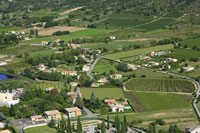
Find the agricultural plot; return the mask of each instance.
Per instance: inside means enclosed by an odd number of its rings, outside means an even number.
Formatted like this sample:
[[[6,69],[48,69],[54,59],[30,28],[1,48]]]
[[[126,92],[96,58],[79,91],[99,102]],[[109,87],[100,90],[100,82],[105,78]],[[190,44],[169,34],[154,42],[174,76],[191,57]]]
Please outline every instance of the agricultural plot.
[[[200,42],[200,37],[196,37],[194,38],[190,38],[192,39],[185,40],[181,42],[183,45],[186,45],[191,48],[194,46],[197,46],[195,47],[200,48],[200,44],[199,46]]]
[[[43,41],[53,41],[57,39],[58,39],[66,41],[77,38],[90,37],[94,37],[92,36],[104,34],[110,32],[110,30],[100,29],[87,29],[85,30],[84,30],[73,32],[68,35],[60,36],[54,36],[43,38],[36,39],[29,41],[24,41],[21,43],[28,44],[39,44]]]
[[[145,16],[145,15],[141,13],[141,14],[136,13],[138,12],[130,11],[125,11],[119,14],[112,14],[111,16],[107,16],[109,17],[104,21],[97,24],[98,27],[106,27],[115,28],[119,28],[124,27],[122,28],[130,27],[128,28],[132,27],[142,24],[144,24],[152,20],[153,20],[153,16]]]
[[[106,55],[106,57],[108,57],[114,59],[119,59],[131,57],[138,55],[144,55],[152,51],[168,50],[173,48],[173,45],[171,44],[167,45],[164,45],[151,47],[145,48],[134,50],[125,51],[111,54]]]
[[[172,50],[175,51],[171,54],[166,55],[167,57],[171,57],[176,58],[180,60],[184,59],[185,60],[190,60],[192,58],[200,57],[200,52],[195,50],[181,49],[176,49]]]
[[[74,27],[60,26],[55,26],[55,27],[40,29],[38,33],[40,35],[45,35],[43,36],[48,35],[52,35],[54,32],[59,31],[65,31],[74,32],[82,30],[83,30],[87,29],[83,27]]]
[[[135,109],[137,112],[150,111],[155,111],[171,109],[180,108],[186,108],[191,106],[190,101],[191,103],[192,97],[191,95],[169,94],[171,93],[159,93],[143,92],[139,92],[129,91],[131,92],[126,92],[127,95],[130,100],[135,108]]]
[[[56,52],[52,50],[50,50],[46,51],[38,52],[30,54],[30,58],[31,57],[42,55],[44,56],[45,55],[50,55]]]
[[[93,70],[93,72],[97,72],[97,73],[101,74],[105,72],[108,73],[112,70],[115,72],[117,72],[117,70],[115,66],[116,65],[118,65],[116,63],[108,61],[108,60],[101,59],[99,62],[98,60],[98,62],[95,66]]]
[[[25,29],[23,27],[9,26],[5,27],[0,27],[0,34],[2,32],[15,31]]]
[[[127,82],[126,81],[125,87],[126,85],[127,90],[141,91],[164,92],[179,92],[192,93],[195,89],[195,87],[193,83],[187,80],[179,79],[162,79],[144,78],[135,79],[132,79]]]
[[[82,97],[88,99],[89,99],[92,92],[94,92],[97,97],[102,100],[106,98],[113,98],[117,99],[124,98],[124,96],[123,92],[121,88],[81,88]]]
[[[138,27],[136,28],[143,29],[144,29],[145,32],[151,31],[164,28],[164,27],[168,25],[174,21],[174,19],[160,19],[151,23],[146,24]]]
[[[49,9],[50,10],[46,9],[40,9],[42,10],[38,10],[27,14],[29,17],[34,18],[32,17],[37,17],[41,18],[45,16],[59,16],[59,13],[63,11],[62,10],[58,11],[52,11]]]
[[[35,86],[38,88],[45,89],[50,87],[54,87],[60,89],[60,91],[63,87],[63,83],[61,82],[45,82],[43,83],[39,83]]]

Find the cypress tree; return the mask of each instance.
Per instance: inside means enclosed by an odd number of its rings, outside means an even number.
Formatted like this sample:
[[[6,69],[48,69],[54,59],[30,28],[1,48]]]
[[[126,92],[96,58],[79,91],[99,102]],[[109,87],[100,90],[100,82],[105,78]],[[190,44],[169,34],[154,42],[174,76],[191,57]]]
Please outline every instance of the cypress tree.
[[[124,115],[124,126],[126,133],[128,130],[128,125],[126,117],[126,115]]]
[[[93,103],[97,102],[96,101],[96,96],[93,90],[90,97],[90,102]]]
[[[125,122],[122,122],[121,125],[121,133],[126,133],[125,127],[125,123],[124,125]]]
[[[68,121],[67,123],[68,125],[67,124],[68,133],[72,133],[71,122],[70,117],[68,117]]]
[[[120,128],[121,130],[120,125],[120,120],[117,115],[117,133],[120,133]]]
[[[9,115],[11,116],[15,116],[15,110],[13,105],[11,104],[9,111]]]
[[[77,122],[77,133],[81,133],[82,131],[82,127],[80,119],[80,117],[78,117]]]
[[[75,126],[73,122],[72,131],[75,132]]]
[[[109,115],[107,113],[107,129],[111,128],[110,127]]]
[[[106,133],[105,124],[104,119],[101,125],[101,133]]]

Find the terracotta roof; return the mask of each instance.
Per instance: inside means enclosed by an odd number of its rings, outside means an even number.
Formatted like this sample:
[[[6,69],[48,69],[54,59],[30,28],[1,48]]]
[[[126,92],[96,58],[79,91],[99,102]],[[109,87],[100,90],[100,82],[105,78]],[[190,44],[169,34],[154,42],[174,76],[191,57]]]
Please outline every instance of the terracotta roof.
[[[59,114],[61,113],[57,110],[53,110],[49,111],[45,111],[44,113],[48,115],[52,115]]]
[[[81,111],[78,107],[74,107],[70,108],[66,108],[64,109],[68,112]]]

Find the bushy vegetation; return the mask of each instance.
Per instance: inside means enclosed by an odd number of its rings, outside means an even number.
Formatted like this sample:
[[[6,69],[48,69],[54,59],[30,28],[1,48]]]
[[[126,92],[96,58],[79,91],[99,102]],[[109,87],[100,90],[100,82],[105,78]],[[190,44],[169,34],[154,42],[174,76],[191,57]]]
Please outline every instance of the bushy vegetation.
[[[187,80],[177,79],[156,79],[142,78],[140,79],[132,79],[125,84],[127,85],[125,85],[128,90],[141,91],[152,91],[169,92],[181,92],[192,93],[195,89],[195,87],[193,83]]]

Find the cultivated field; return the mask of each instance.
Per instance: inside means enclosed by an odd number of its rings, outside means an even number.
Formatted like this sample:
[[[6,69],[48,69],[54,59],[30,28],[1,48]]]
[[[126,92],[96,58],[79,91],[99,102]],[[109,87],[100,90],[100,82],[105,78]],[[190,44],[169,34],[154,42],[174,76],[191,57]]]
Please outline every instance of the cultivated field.
[[[125,87],[126,85],[127,90],[142,91],[152,91],[161,92],[179,92],[192,93],[195,89],[195,87],[193,83],[187,80],[179,79],[162,79],[144,78],[138,78],[136,79],[132,79],[127,82],[126,81]]]
[[[25,133],[57,133],[56,129],[52,128],[50,128],[47,126],[40,126],[38,127],[37,127],[25,129]]]
[[[168,50],[173,48],[173,45],[171,44],[167,45],[164,45],[151,47],[145,48],[134,50],[125,51],[111,54],[106,55],[106,57],[108,57],[114,59],[119,59],[131,57],[138,55],[144,55],[152,51]]]
[[[125,93],[127,94],[127,95],[134,107],[134,108],[137,112],[152,111],[164,110],[168,109],[183,108],[189,107],[191,106],[191,102],[192,96],[190,95],[176,94],[164,93],[160,93],[144,92],[140,92],[130,91]]]
[[[44,29],[46,28],[40,29],[39,30],[38,34],[41,35],[52,35],[54,32],[59,31],[65,31],[74,32],[82,30],[85,30],[87,28],[79,27],[74,27],[60,26],[57,26],[49,28]]]
[[[60,89],[60,91],[63,87],[63,83],[61,82],[43,82],[39,83],[35,86],[38,88],[45,89],[50,87],[54,87]]]
[[[190,38],[192,39],[185,40],[181,42],[183,45],[188,45],[188,47],[192,48],[193,46],[197,46],[195,47],[200,48],[200,44],[199,46],[200,41],[200,37],[198,36],[199,37]]]
[[[93,90],[95,94],[99,99],[111,98],[120,99],[120,98],[124,98],[124,96],[123,92],[121,88],[81,88],[82,97],[88,99],[89,99],[92,92]]]

